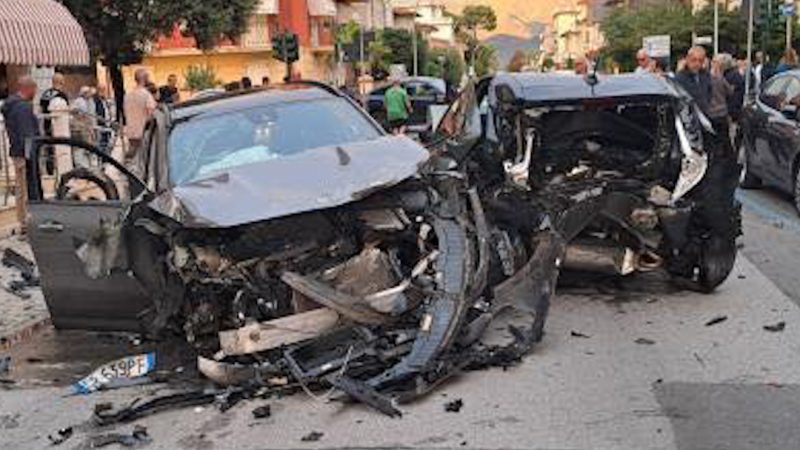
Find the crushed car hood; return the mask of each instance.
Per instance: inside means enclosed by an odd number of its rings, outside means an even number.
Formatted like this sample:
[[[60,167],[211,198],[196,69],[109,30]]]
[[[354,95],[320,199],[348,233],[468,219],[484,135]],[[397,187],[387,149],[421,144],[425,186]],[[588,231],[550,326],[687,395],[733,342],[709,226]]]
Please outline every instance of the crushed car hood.
[[[173,188],[162,193],[150,203],[150,207],[187,227],[204,228],[216,228],[231,227],[309,211],[339,206],[363,198],[376,190],[394,185],[416,174],[420,165],[429,159],[429,151],[405,136],[386,136],[375,140],[314,149],[269,161],[237,167]]]

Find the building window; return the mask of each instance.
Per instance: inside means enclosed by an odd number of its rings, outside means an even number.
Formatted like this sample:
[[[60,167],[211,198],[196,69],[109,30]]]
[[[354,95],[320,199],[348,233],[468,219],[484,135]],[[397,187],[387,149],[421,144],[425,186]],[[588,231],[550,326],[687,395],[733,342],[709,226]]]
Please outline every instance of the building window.
[[[268,15],[260,14],[255,14],[250,19],[247,32],[243,35],[242,42],[242,46],[249,48],[257,48],[269,46],[271,41],[271,33]]]

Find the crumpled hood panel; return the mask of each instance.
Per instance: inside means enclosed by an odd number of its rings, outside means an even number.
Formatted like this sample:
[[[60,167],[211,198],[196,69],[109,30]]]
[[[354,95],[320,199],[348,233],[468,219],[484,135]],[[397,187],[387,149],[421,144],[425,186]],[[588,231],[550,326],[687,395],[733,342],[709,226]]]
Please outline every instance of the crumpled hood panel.
[[[338,206],[362,198],[376,190],[394,185],[416,174],[420,165],[428,159],[429,151],[405,136],[387,136],[371,141],[315,149],[273,160],[234,168],[163,192],[150,203],[150,207],[187,227],[204,228],[225,228],[315,210]]]

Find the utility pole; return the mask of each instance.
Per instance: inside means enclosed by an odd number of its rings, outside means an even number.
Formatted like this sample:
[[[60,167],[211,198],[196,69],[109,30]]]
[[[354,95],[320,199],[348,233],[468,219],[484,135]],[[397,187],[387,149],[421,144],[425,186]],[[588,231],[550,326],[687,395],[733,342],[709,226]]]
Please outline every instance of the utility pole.
[[[364,46],[365,48],[364,29],[363,24],[359,23],[359,53],[360,51],[359,59],[360,65],[359,76],[364,75],[364,71],[365,63],[364,59],[365,57],[365,51]]]
[[[419,0],[416,0],[414,8],[414,17],[412,23],[412,37],[413,59],[413,74],[415,77],[418,76],[418,68],[419,62],[417,30],[417,25],[416,21],[418,12],[419,4]]]
[[[752,73],[752,59],[754,23],[754,7],[755,1],[751,0],[749,2],[747,42],[747,70],[745,76],[745,89],[744,102],[748,102]]]
[[[792,47],[792,30],[795,14],[795,0],[784,0],[784,13],[786,21],[786,51],[790,50]]]
[[[414,23],[412,27],[412,38],[413,60],[413,74],[415,77],[418,76],[418,42],[416,28],[416,23]]]
[[[714,0],[714,55],[716,56],[719,52],[719,0]]]

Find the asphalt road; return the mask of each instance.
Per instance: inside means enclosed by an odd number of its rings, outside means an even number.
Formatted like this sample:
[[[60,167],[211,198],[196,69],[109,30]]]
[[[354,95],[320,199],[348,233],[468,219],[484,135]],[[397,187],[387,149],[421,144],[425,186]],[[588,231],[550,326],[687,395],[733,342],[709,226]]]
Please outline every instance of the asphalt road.
[[[164,412],[135,422],[147,427],[153,441],[147,449],[427,448],[526,449],[586,449],[771,450],[797,448],[800,436],[796,423],[800,413],[800,279],[797,275],[800,222],[789,203],[776,193],[751,191],[742,193],[745,231],[740,256],[731,278],[713,295],[677,292],[655,283],[653,292],[628,291],[615,293],[575,290],[561,293],[553,304],[544,341],[518,368],[467,373],[427,397],[403,408],[403,418],[389,419],[357,405],[343,405],[300,394],[280,399],[246,401],[223,413],[209,407]],[[105,359],[149,349],[148,344],[136,346],[125,337],[48,331],[11,350],[17,364],[10,375],[19,382],[0,391],[0,449],[38,449],[50,446],[46,436],[65,426],[75,426],[74,436],[61,447],[85,449],[91,436],[111,432],[131,432],[133,424],[98,430],[87,422],[96,402],[120,403],[167,392],[166,387],[146,386],[83,396],[65,396],[67,384]],[[186,364],[182,351],[173,349],[159,362],[165,369]],[[251,409],[268,402],[273,408],[269,419],[253,419]],[[465,406],[457,413],[444,411],[445,402],[461,398]],[[766,331],[764,326],[785,322],[783,331]],[[312,431],[323,433],[317,441],[302,441]]]

